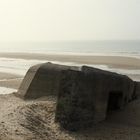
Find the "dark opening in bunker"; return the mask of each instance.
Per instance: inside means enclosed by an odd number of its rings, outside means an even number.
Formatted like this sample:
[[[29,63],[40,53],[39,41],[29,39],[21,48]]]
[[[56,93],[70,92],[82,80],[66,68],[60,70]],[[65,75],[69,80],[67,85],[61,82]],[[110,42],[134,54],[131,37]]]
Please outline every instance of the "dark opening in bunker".
[[[108,102],[108,106],[107,111],[111,111],[115,110],[120,109],[121,106],[122,96],[123,95],[122,92],[118,91],[111,91],[109,94]]]

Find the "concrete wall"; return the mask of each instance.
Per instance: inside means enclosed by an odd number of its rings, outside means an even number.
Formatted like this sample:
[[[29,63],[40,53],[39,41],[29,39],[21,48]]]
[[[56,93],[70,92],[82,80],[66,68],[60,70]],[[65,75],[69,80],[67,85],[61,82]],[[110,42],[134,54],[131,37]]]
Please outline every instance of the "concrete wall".
[[[107,114],[108,104],[110,96],[110,94],[111,94],[116,97],[118,97],[115,95],[121,93],[121,97],[119,99],[118,104],[118,108],[123,108],[125,104],[127,104],[132,97],[133,92],[134,88],[134,84],[133,81],[126,76],[124,75],[119,75],[119,74],[106,71],[89,67],[84,66],[83,68],[82,66],[82,72],[90,77],[92,77],[92,80],[89,82],[93,84],[91,85],[92,89],[92,93],[94,93],[94,95],[92,95],[92,98],[95,98],[94,105],[95,112],[94,121],[96,123],[105,119]]]
[[[60,86],[60,90],[59,92],[57,105],[56,112],[56,120],[59,121],[62,126],[66,129],[70,130],[74,130],[78,129],[82,127],[88,127],[88,126],[93,124],[94,120],[94,113],[95,115],[94,108],[94,102],[95,98],[93,98],[92,93],[90,79],[86,76],[81,72],[74,71],[70,70],[66,71],[65,70]]]
[[[83,128],[89,127],[96,123],[97,123],[105,119],[107,115],[109,98],[110,93],[115,95],[115,97],[118,97],[114,94],[119,94],[120,92],[122,96],[118,99],[117,104],[118,104],[118,108],[123,108],[125,104],[127,104],[130,99],[132,99],[133,89],[134,91],[134,85],[133,81],[126,76],[97,69],[84,66],[81,70],[80,72],[75,71],[71,70],[69,71],[65,71],[62,80],[60,84],[60,90],[59,90],[57,106],[56,113],[56,120],[59,121],[64,128],[70,130],[77,130]]]
[[[135,99],[140,97],[140,82],[136,82],[135,80],[135,89],[133,97]]]
[[[37,72],[41,65],[41,64],[37,65],[36,65],[30,68],[27,72],[27,73],[24,78],[20,86],[17,94],[21,97],[24,98],[24,95],[25,97],[27,93],[28,95],[28,90],[30,87],[33,81],[34,77],[35,77]]]
[[[64,70],[69,69],[79,69],[76,67],[72,67],[61,65],[53,64],[49,63],[45,63],[43,64],[37,65],[30,68],[27,73],[19,89],[18,94],[22,97],[26,99],[35,99],[43,96],[56,95],[58,94],[60,82],[61,76]]]

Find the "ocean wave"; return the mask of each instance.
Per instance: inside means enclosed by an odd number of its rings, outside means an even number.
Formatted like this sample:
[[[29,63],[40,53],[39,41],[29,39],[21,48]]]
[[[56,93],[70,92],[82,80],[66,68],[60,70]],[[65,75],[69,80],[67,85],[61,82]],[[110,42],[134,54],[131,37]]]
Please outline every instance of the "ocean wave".
[[[36,64],[48,62],[50,61],[44,60],[29,60],[23,59],[7,58],[0,58],[0,72],[8,73],[13,74],[19,75],[23,77],[24,77],[26,73],[30,67]],[[140,76],[140,70],[138,69],[126,69],[114,67],[110,67],[107,65],[90,65],[88,64],[88,66],[89,66],[101,69],[110,71],[115,72],[122,74],[127,74],[125,75],[134,74],[139,74]],[[73,66],[78,66],[87,65],[87,64],[80,64],[72,62],[67,62],[51,61],[54,63],[66,65]],[[0,79],[3,80],[5,79]]]
[[[35,60],[28,60],[24,59],[8,58],[0,58],[0,72],[11,73],[11,74],[15,74],[19,75],[24,76],[29,68],[34,65],[37,64],[42,63],[47,61]]]
[[[0,94],[9,94],[15,92],[17,92],[17,90],[15,89],[4,87],[0,87]]]

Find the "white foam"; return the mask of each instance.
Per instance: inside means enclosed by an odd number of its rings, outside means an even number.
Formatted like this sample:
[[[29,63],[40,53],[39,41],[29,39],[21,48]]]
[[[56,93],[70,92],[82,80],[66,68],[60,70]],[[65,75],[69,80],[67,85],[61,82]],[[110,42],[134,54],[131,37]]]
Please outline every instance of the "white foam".
[[[23,59],[7,58],[0,58],[0,72],[10,73],[13,74],[17,74],[23,76],[24,76],[29,68],[34,65],[40,63],[47,62],[43,60],[42,61],[38,60],[27,60]]]
[[[21,75],[24,76],[29,68],[34,65],[37,64],[41,63],[50,62],[46,60],[28,60],[22,59],[6,58],[0,58],[0,72],[4,72],[8,73]],[[111,68],[106,65],[88,65],[89,66],[99,68],[104,70],[108,70],[113,72],[117,72],[123,74],[140,74],[140,70],[138,69],[129,69],[113,68],[113,67]],[[73,62],[67,62],[51,61],[54,63],[73,66],[79,66],[86,65],[88,64],[80,64]]]
[[[125,75],[134,74],[140,74],[140,70],[138,69],[129,69],[117,68],[113,67],[115,68],[112,67],[111,69],[108,65],[102,65],[98,64],[100,65],[96,64],[97,65],[93,64],[95,65],[91,64],[83,64],[85,63],[81,64],[80,64],[72,62],[65,62],[53,61],[54,63],[66,65],[73,66],[80,66],[85,65],[97,68],[109,71],[116,72],[122,74],[127,74]]]
[[[9,94],[15,92],[17,92],[17,90],[15,89],[4,87],[0,87],[0,94]]]

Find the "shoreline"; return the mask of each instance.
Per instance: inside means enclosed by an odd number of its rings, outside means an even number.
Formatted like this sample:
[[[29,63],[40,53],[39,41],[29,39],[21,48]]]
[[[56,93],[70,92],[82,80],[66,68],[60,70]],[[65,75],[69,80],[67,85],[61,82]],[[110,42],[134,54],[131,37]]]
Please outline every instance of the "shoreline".
[[[137,81],[140,81],[140,59],[136,58],[119,56],[96,56],[78,55],[63,55],[49,54],[23,53],[0,53],[0,58],[7,58],[28,60],[37,60],[43,63],[46,61],[46,62],[50,61],[56,63],[58,63],[64,65],[73,65],[78,66],[83,65],[87,65],[95,67],[113,72],[117,72],[118,73],[127,75],[130,78]],[[13,89],[18,89],[25,75],[19,75],[15,73],[15,74],[11,72],[0,72],[0,87],[12,88]],[[23,63],[22,60],[21,63]],[[34,61],[33,64],[34,66]],[[127,73],[128,70],[128,75]],[[126,74],[125,72],[126,70]]]
[[[81,64],[94,65],[108,65],[110,67],[126,69],[140,69],[140,59],[138,58],[130,57],[126,56],[103,56],[79,55],[73,55],[55,54],[48,54],[30,53],[0,53],[0,57],[11,58],[21,59],[30,60],[43,60],[50,61],[65,62],[76,63]]]
[[[49,54],[23,53],[0,53],[0,58],[8,58],[28,60],[37,60],[43,63],[46,61],[46,62],[50,61],[56,63],[67,65],[78,65],[76,66],[85,65],[94,66],[101,69],[119,73],[120,71],[120,74],[124,74],[130,78],[137,81],[140,81],[140,59],[136,58],[129,57],[111,56],[96,56],[78,55],[63,55]],[[15,89],[18,89],[25,75],[19,75],[15,73],[15,74],[9,71],[10,72],[0,72],[0,86],[3,87]],[[128,71],[128,73],[130,72],[130,74],[128,74],[127,73],[127,69]],[[23,63],[22,61],[19,63]],[[126,72],[126,74],[125,74],[125,70]],[[34,61],[33,64],[34,66]],[[106,68],[103,67],[105,66]],[[115,70],[116,68],[116,72]]]
[[[16,91],[19,87],[22,81],[23,77],[19,75],[8,73],[0,72],[0,87],[3,87],[11,89],[16,89]]]

